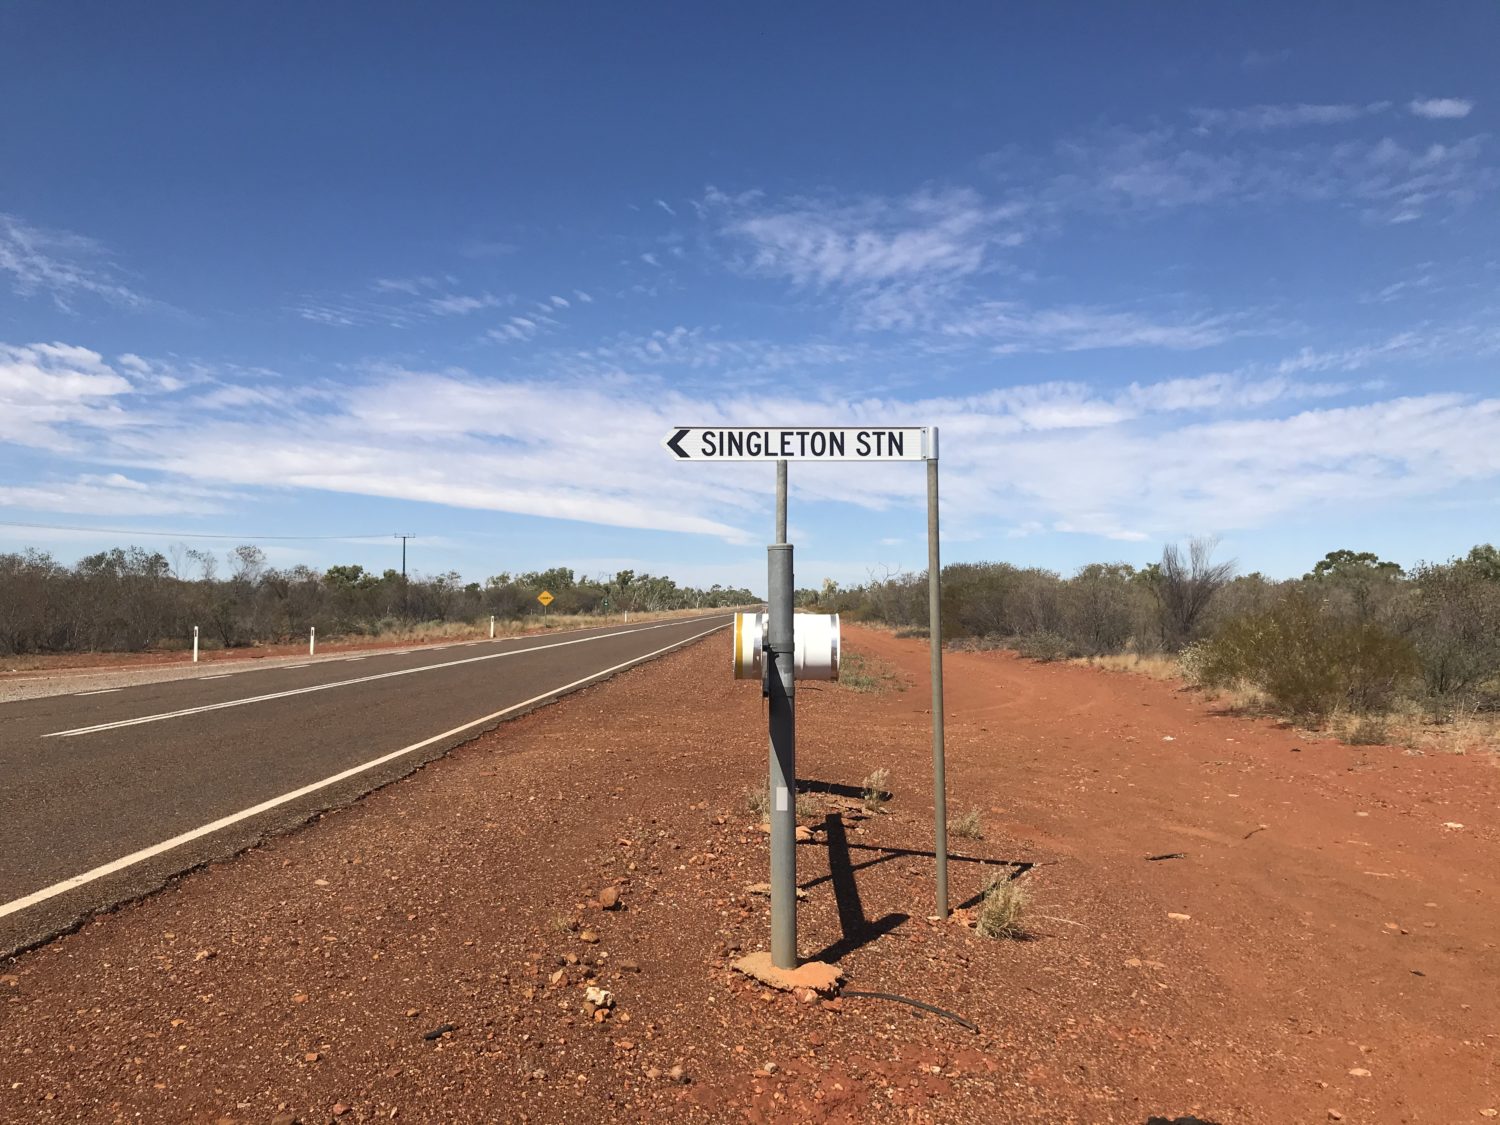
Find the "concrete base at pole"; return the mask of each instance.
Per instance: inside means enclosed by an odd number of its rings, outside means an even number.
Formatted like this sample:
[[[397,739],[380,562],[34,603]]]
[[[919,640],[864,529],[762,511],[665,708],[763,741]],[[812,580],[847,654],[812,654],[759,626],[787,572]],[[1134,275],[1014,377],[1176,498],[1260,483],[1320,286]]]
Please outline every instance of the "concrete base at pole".
[[[773,988],[786,991],[810,990],[824,996],[833,996],[836,992],[844,974],[837,966],[817,961],[807,961],[790,970],[776,967],[769,952],[750,953],[732,963],[731,968]]]

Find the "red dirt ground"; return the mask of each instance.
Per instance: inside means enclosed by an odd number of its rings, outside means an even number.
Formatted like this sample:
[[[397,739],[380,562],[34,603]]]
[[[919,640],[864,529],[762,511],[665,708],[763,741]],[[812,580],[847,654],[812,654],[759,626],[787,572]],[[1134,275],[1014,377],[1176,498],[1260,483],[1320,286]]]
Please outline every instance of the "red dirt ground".
[[[800,775],[814,783],[853,788],[877,765],[891,770],[889,814],[862,819],[841,794],[813,794],[822,833],[799,847],[802,950],[838,960],[854,990],[895,992],[949,1009],[978,1024],[978,1033],[889,1001],[848,997],[825,1004],[762,991],[727,970],[730,959],[766,944],[767,904],[744,888],[765,878],[765,846],[743,799],[765,777],[764,721],[757,690],[731,680],[724,634],[507,725],[369,798],[0,967],[0,1121],[627,1121],[1218,1122],[1454,1122],[1487,1119],[1500,1104],[1496,871],[1500,772],[1491,761],[1316,741],[1269,723],[1224,716],[1191,694],[1151,680],[987,652],[947,657],[950,808],[981,811],[985,838],[952,840],[955,900],[970,899],[994,872],[1012,872],[1031,893],[1030,941],[990,941],[958,922],[933,923],[925,643],[850,629],[846,647],[891,674],[874,694],[830,684],[799,685]],[[614,992],[614,1011],[598,1023],[583,1006],[588,983]],[[624,909],[600,910],[597,894],[618,887]]]

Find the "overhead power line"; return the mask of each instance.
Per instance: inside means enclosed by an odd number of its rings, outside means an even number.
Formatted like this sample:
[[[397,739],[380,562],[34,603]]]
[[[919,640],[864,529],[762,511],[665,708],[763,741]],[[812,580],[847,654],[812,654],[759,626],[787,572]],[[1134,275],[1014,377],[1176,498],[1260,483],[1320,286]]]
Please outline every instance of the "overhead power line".
[[[385,539],[386,533],[339,535],[281,535],[198,533],[174,531],[158,531],[135,528],[128,529],[101,527],[92,527],[6,521],[0,521],[0,527],[6,527],[147,536],[154,537],[238,540],[244,542],[261,540],[304,541]]]

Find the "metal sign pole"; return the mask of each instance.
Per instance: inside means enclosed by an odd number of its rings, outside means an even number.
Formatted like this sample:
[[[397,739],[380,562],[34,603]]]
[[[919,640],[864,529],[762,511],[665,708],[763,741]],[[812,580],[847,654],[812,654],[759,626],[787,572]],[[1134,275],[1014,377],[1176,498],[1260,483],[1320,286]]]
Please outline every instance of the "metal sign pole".
[[[939,537],[939,495],[938,428],[929,429],[927,469],[929,610],[929,632],[932,691],[932,744],[933,750],[936,878],[936,902],[938,917],[946,919],[949,913],[943,686],[941,598],[941,575]]]
[[[776,542],[768,547],[768,619],[767,642],[769,713],[770,872],[771,894],[771,959],[777,969],[793,969],[798,966],[796,900],[795,810],[794,605],[793,547],[787,542],[787,461],[777,461]]]

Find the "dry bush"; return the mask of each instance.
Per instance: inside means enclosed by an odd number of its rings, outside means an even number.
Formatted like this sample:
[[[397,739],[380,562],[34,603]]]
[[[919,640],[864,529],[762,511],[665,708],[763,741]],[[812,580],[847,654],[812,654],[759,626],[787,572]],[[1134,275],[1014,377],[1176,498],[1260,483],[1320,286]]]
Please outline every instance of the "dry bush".
[[[1228,688],[1244,684],[1262,690],[1275,708],[1296,716],[1320,720],[1342,706],[1364,713],[1386,707],[1400,688],[1420,673],[1420,664],[1410,643],[1375,624],[1342,622],[1323,612],[1318,604],[1302,593],[1292,593],[1267,611],[1247,614],[1224,623],[1214,637],[1203,645],[1197,671],[1204,686]]]
[[[1023,657],[1040,662],[1052,662],[1071,658],[1081,655],[1077,648],[1066,638],[1054,632],[1048,631],[1041,631],[1020,636],[1014,643],[1014,649]]]
[[[769,787],[768,783],[763,783],[758,787],[752,787],[745,789],[744,798],[746,809],[761,822],[769,820],[770,804]]]
[[[951,834],[962,838],[978,840],[983,839],[983,834],[980,813],[976,809],[972,809],[966,813],[950,822],[949,829]]]
[[[880,811],[893,795],[888,791],[889,771],[882,766],[869,774],[862,783],[862,799],[865,810],[872,813]]]
[[[1029,893],[1018,881],[1005,874],[998,874],[992,878],[987,886],[976,916],[976,930],[980,935],[991,938],[1017,940],[1027,936],[1024,923],[1029,904]]]
[[[1357,746],[1372,745],[1387,745],[1391,737],[1387,722],[1382,718],[1370,715],[1364,715],[1348,728],[1343,740],[1348,744]]]

